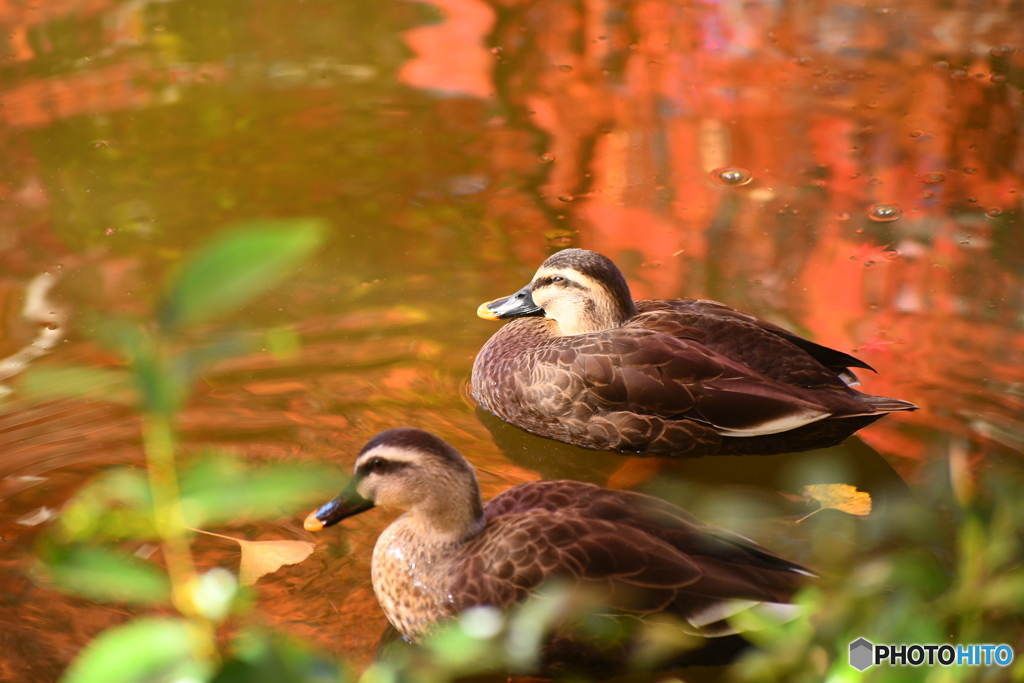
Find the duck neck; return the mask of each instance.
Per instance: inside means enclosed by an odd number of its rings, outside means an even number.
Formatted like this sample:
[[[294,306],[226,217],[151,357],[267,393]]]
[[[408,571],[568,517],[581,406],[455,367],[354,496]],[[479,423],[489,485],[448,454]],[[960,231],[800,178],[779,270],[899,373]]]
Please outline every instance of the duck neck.
[[[418,527],[424,538],[440,546],[448,546],[464,542],[480,533],[485,525],[482,500],[478,487],[475,482],[473,486],[460,491],[454,490],[445,492],[445,497],[440,500],[426,502],[412,512],[412,522]]]
[[[638,313],[635,303],[628,295],[627,291],[627,298],[611,298],[599,301],[591,299],[586,301],[583,306],[579,306],[561,315],[557,311],[549,312],[547,317],[553,318],[557,321],[559,336],[570,336],[610,330],[621,326],[625,324]]]

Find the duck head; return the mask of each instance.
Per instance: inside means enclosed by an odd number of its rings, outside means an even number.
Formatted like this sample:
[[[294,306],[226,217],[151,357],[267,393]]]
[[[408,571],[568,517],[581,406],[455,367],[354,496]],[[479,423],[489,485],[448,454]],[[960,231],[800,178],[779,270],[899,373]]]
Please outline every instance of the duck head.
[[[528,285],[513,295],[482,304],[477,311],[478,316],[492,320],[541,315],[557,322],[559,336],[568,336],[602,331],[621,326],[638,313],[624,276],[610,259],[598,253],[582,249],[566,249],[556,253],[544,261]]]
[[[396,428],[379,433],[364,446],[357,457],[353,475],[348,485],[338,496],[309,515],[303,524],[307,530],[316,531],[376,506],[406,511],[431,539],[438,542],[458,542],[479,533],[484,524],[482,501],[475,471],[461,454],[440,438],[421,430],[410,428]]]

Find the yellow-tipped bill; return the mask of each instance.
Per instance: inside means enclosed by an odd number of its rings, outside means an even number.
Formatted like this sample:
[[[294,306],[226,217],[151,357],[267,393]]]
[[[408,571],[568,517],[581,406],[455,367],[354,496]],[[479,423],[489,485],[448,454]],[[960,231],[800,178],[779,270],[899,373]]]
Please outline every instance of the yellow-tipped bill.
[[[533,300],[531,293],[531,285],[527,285],[513,295],[492,300],[480,305],[477,310],[477,316],[489,320],[501,320],[518,317],[543,315],[543,311]]]
[[[500,318],[489,307],[490,304],[503,299],[498,299],[490,301],[481,304],[475,313],[481,318],[489,320],[497,320]]]
[[[325,526],[323,522],[317,518],[317,510],[313,510],[305,519],[303,525],[305,530],[313,532],[322,530]]]

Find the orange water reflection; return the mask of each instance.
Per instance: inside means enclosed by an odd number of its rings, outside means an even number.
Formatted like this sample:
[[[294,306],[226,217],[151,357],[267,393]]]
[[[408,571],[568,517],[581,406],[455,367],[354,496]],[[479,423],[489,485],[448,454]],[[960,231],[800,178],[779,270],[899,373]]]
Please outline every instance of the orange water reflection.
[[[25,286],[41,271],[59,274],[58,303],[69,312],[69,336],[42,363],[115,363],[92,341],[90,316],[147,312],[161,274],[217,227],[248,216],[320,215],[335,227],[320,259],[266,300],[224,323],[293,327],[303,341],[300,355],[283,359],[262,353],[223,364],[207,376],[180,421],[187,450],[217,444],[256,460],[319,459],[347,469],[360,444],[378,430],[402,424],[429,428],[455,444],[481,468],[485,496],[538,476],[572,476],[634,487],[677,478],[708,483],[690,507],[712,500],[722,485],[767,482],[766,503],[786,512],[777,490],[791,490],[804,460],[666,462],[562,451],[483,423],[461,396],[474,353],[495,328],[472,315],[479,302],[518,289],[551,250],[575,244],[604,252],[622,265],[637,297],[709,296],[804,332],[820,343],[855,352],[880,371],[863,377],[865,391],[915,401],[923,410],[889,417],[865,430],[842,449],[817,456],[883,492],[907,480],[913,486],[942,472],[949,449],[967,449],[976,470],[1001,461],[1017,465],[1024,446],[1024,231],[1020,222],[1024,189],[1024,24],[1010,6],[759,3],[463,0],[406,3],[264,2],[213,7],[195,0],[156,4],[65,0],[37,9],[0,2],[6,45],[0,65],[0,313],[5,357],[33,339],[37,324],[22,317]],[[139,463],[138,419],[118,406],[68,401],[32,407],[13,394],[0,418],[0,538],[3,545],[0,679],[52,681],[88,638],[129,613],[47,591],[25,578],[33,543],[45,523],[25,524],[42,508],[55,511],[89,475],[113,463]],[[387,515],[374,513],[346,522],[345,531],[320,539],[314,558],[260,581],[259,616],[365,667],[384,623],[368,587],[369,550]],[[277,523],[234,529],[251,538],[303,537],[301,510]],[[235,566],[223,546],[206,539],[196,542],[201,564]],[[746,169],[754,179],[741,187],[718,184],[709,173],[722,166]],[[899,205],[900,218],[880,223],[867,215],[876,204]],[[799,556],[800,540],[769,536],[758,539]]]

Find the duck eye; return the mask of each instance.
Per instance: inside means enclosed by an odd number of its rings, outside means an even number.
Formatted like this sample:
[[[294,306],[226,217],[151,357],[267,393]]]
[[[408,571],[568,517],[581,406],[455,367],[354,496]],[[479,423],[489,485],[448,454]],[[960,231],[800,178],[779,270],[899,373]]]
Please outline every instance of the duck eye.
[[[375,457],[369,463],[371,470],[379,471],[384,469],[385,465],[384,459],[379,457]]]

